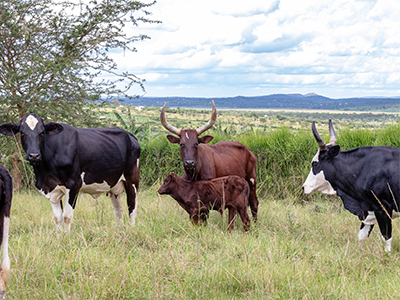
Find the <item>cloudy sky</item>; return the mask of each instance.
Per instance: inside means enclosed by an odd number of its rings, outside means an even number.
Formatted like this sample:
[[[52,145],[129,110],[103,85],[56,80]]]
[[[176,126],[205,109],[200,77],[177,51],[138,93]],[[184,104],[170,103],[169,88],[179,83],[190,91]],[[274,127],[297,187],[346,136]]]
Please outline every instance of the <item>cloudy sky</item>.
[[[151,9],[153,19],[162,21],[162,24],[146,24],[130,30],[149,35],[151,39],[136,43],[137,53],[115,54],[114,58],[122,71],[129,71],[146,80],[146,96],[167,96],[212,97],[264,95],[276,93],[315,93],[334,98],[360,96],[400,96],[400,6],[396,0],[218,0],[159,0]],[[132,89],[130,93],[143,95],[139,89]]]

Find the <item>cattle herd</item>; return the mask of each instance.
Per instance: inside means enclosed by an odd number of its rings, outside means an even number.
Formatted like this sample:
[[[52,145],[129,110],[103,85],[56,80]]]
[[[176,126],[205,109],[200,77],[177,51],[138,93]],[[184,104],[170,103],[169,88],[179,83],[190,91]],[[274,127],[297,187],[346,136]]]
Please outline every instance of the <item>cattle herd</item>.
[[[67,124],[50,122],[44,123],[43,119],[34,114],[26,114],[17,125],[8,123],[0,126],[0,133],[9,137],[19,133],[26,158],[33,168],[35,176],[35,184],[39,191],[50,201],[57,226],[69,232],[79,191],[97,197],[103,193],[109,194],[117,220],[121,220],[123,212],[121,201],[121,193],[125,190],[131,225],[135,224],[138,201],[140,146],[136,138],[130,133],[119,128],[75,128]],[[206,145],[214,138],[209,135],[199,136],[213,126],[217,117],[214,101],[212,101],[213,110],[210,120],[204,125],[194,130],[179,129],[168,123],[165,116],[165,104],[161,110],[160,119],[164,128],[176,135],[166,135],[170,143],[179,144],[184,169],[182,178],[171,172],[157,193],[170,195],[188,214],[193,223],[206,223],[210,209],[222,213],[227,208],[229,212],[229,223],[227,229],[232,230],[237,212],[241,219],[246,232],[250,227],[250,219],[247,212],[249,206],[254,221],[257,221],[258,201],[256,193],[256,157],[245,145],[234,141],[225,141],[210,145]],[[327,194],[337,194],[342,200],[345,208],[359,218],[362,224],[357,238],[362,242],[368,237],[374,225],[378,223],[386,251],[391,252],[392,230],[392,219],[400,215],[399,205],[400,195],[400,148],[384,146],[374,147],[363,147],[342,151],[336,143],[337,139],[331,120],[329,120],[330,141],[326,145],[312,122],[312,132],[319,146],[317,153],[312,161],[312,168],[303,186],[304,193],[309,194],[318,191]],[[5,297],[7,278],[10,268],[10,260],[8,254],[8,238],[12,192],[12,179],[7,169],[0,164],[0,244],[3,248],[0,272],[0,299]],[[65,203],[63,208],[62,201],[65,195]]]

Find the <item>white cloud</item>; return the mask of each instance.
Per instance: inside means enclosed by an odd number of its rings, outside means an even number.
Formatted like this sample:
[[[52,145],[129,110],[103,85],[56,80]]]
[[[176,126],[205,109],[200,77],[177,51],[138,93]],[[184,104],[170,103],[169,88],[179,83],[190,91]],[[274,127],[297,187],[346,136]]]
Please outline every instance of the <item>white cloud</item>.
[[[397,31],[400,26],[400,6],[393,0],[384,1],[354,0],[280,0],[250,0],[244,1],[212,0],[197,1],[191,0],[161,0],[149,10],[154,13],[152,18],[164,22],[160,24],[146,24],[130,30],[150,35],[151,39],[136,43],[137,53],[112,53],[121,70],[129,71],[148,81],[145,85],[148,96],[224,96],[268,94],[278,92],[316,92],[326,96],[339,97],[373,95],[397,95],[400,85],[396,71],[400,69],[400,36]]]

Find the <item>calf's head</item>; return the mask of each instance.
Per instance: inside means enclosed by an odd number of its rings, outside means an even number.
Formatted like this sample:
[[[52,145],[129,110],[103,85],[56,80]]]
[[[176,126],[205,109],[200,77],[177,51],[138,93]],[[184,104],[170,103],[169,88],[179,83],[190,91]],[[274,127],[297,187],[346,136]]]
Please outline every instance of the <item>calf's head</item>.
[[[206,223],[208,213],[206,208],[199,202],[197,198],[193,200],[192,194],[189,191],[191,187],[193,183],[189,181],[184,180],[174,173],[172,171],[166,178],[162,186],[158,189],[158,193],[163,195],[171,195],[188,214],[189,214],[190,218],[194,224],[202,223]],[[184,194],[183,198],[178,194]],[[188,191],[184,189],[189,188]]]
[[[50,122],[45,124],[43,121],[43,119],[34,114],[26,114],[20,121],[18,125],[11,124],[11,123],[4,124],[0,126],[0,133],[7,136],[12,136],[20,132],[21,138],[21,143],[24,150],[26,154],[26,160],[30,162],[31,165],[36,165],[40,164],[42,157],[42,151],[44,144],[46,135],[50,135],[49,136],[57,134],[63,131],[63,126],[57,123]]]
[[[312,122],[312,131],[315,138],[319,146],[317,153],[314,157],[312,161],[312,167],[310,172],[306,180],[303,185],[304,193],[309,194],[314,193],[318,191],[325,194],[336,194],[336,192],[333,188],[329,181],[326,179],[325,175],[328,172],[332,172],[330,162],[340,151],[340,146],[336,145],[335,144],[337,140],[336,136],[331,120],[329,120],[330,142],[327,144],[325,143],[319,134],[315,126],[315,121]]]
[[[171,173],[167,175],[166,179],[164,181],[163,185],[158,189],[158,193],[163,195],[164,194],[169,195],[173,194],[171,193],[178,188],[178,184],[176,182],[176,173],[175,175],[172,171]]]
[[[184,167],[186,173],[188,177],[188,179],[193,180],[196,174],[196,169],[198,162],[198,144],[206,144],[210,142],[213,138],[212,136],[208,135],[199,138],[199,136],[214,125],[217,116],[214,101],[211,102],[213,106],[211,119],[204,125],[194,130],[185,130],[179,129],[169,124],[166,120],[165,116],[165,112],[166,102],[161,111],[160,117],[163,127],[172,133],[176,134],[178,137],[171,135],[167,135],[167,139],[172,143],[180,144],[180,152]]]

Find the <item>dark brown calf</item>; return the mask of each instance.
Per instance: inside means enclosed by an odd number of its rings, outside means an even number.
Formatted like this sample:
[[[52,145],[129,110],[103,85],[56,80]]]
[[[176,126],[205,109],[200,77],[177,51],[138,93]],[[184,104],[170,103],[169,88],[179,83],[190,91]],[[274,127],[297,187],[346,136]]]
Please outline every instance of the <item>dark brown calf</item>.
[[[226,176],[210,180],[192,181],[184,180],[174,173],[170,173],[165,180],[163,184],[158,191],[159,194],[165,194],[169,195],[177,201],[180,206],[188,212],[192,220],[196,225],[199,221],[206,223],[208,214],[210,210],[216,210],[222,214],[225,208],[229,208],[229,221],[228,230],[232,229],[234,224],[234,220],[237,210],[242,220],[245,232],[249,229],[250,223],[250,219],[247,213],[248,201],[250,190],[249,186],[246,180],[237,176]]]

